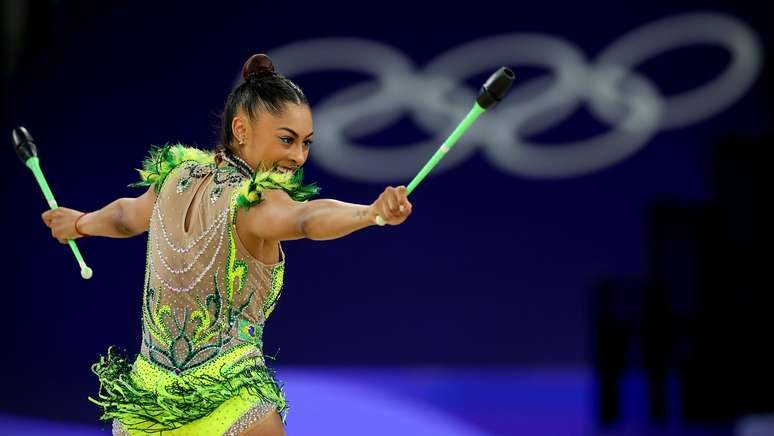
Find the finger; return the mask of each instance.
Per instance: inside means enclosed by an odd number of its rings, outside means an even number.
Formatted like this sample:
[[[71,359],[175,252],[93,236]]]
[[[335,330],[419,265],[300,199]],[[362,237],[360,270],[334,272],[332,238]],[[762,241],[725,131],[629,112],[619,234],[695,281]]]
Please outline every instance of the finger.
[[[385,221],[389,221],[393,216],[392,212],[391,211],[388,207],[386,203],[383,203],[381,208],[381,212],[380,214]]]
[[[408,200],[404,200],[406,201],[400,206],[400,216],[402,219],[406,219],[411,213],[411,209],[412,207]]]
[[[66,245],[67,244],[67,240],[60,238],[58,238],[58,242],[63,245]]]
[[[45,224],[48,226],[53,218],[53,211],[51,210],[47,210],[41,214],[41,216]]]
[[[397,191],[399,207],[400,212],[404,212],[407,208],[408,198],[407,200],[407,195],[404,188],[404,190],[399,190]]]
[[[385,201],[389,209],[393,209],[395,206],[391,192],[388,187],[388,190],[385,191]]]
[[[401,201],[405,200],[408,196],[408,193],[404,186],[403,188],[401,185],[396,191],[397,194]]]
[[[401,203],[397,190],[393,190],[392,192],[391,190],[391,209],[394,213],[398,213],[399,209],[399,207]]]

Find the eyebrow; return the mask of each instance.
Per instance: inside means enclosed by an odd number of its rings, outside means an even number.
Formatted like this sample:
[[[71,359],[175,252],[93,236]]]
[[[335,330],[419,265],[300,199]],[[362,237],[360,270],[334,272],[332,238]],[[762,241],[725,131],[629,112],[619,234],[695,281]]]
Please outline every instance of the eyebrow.
[[[285,130],[289,132],[295,136],[296,137],[300,136],[293,130],[287,127],[281,127],[276,130]],[[306,136],[307,137],[312,136],[314,133],[313,131]]]

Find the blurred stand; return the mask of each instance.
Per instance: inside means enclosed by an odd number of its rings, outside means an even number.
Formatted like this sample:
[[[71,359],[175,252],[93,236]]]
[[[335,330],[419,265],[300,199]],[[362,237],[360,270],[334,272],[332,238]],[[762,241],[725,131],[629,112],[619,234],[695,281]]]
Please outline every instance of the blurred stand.
[[[762,208],[764,167],[771,164],[771,148],[774,143],[769,124],[766,134],[756,138],[728,137],[715,143],[710,170],[712,198],[704,204],[690,204],[675,198],[658,199],[651,208],[648,229],[649,246],[647,278],[633,281],[617,278],[606,279],[594,289],[594,360],[598,383],[598,421],[607,426],[620,423],[622,398],[627,394],[622,387],[623,375],[631,368],[641,369],[647,379],[648,415],[652,424],[672,422],[734,422],[744,416],[774,411],[774,354],[771,346],[774,329],[774,299],[765,273],[769,244],[768,231],[764,236],[763,223],[771,222],[770,212]],[[771,60],[768,56],[766,83],[770,96],[772,87]],[[670,376],[676,377],[678,390],[668,390]],[[671,405],[676,403],[679,416],[670,416]],[[767,421],[755,421],[758,427]]]

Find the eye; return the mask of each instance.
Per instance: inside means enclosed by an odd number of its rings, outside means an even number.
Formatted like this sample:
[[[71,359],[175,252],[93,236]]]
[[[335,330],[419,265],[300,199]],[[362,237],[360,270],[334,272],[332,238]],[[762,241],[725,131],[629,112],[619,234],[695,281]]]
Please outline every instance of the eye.
[[[279,139],[285,144],[289,145],[293,144],[294,140],[294,138],[286,136],[279,137]]]
[[[304,140],[304,145],[308,148],[313,142],[312,140],[306,140],[305,142]]]

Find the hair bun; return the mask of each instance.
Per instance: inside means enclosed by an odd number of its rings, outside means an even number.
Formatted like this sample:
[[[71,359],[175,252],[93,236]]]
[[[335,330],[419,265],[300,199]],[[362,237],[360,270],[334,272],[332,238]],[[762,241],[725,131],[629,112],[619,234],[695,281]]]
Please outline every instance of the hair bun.
[[[276,74],[272,60],[266,54],[254,54],[244,64],[242,73],[244,81],[248,81],[252,77],[258,78],[266,76],[274,75]]]

